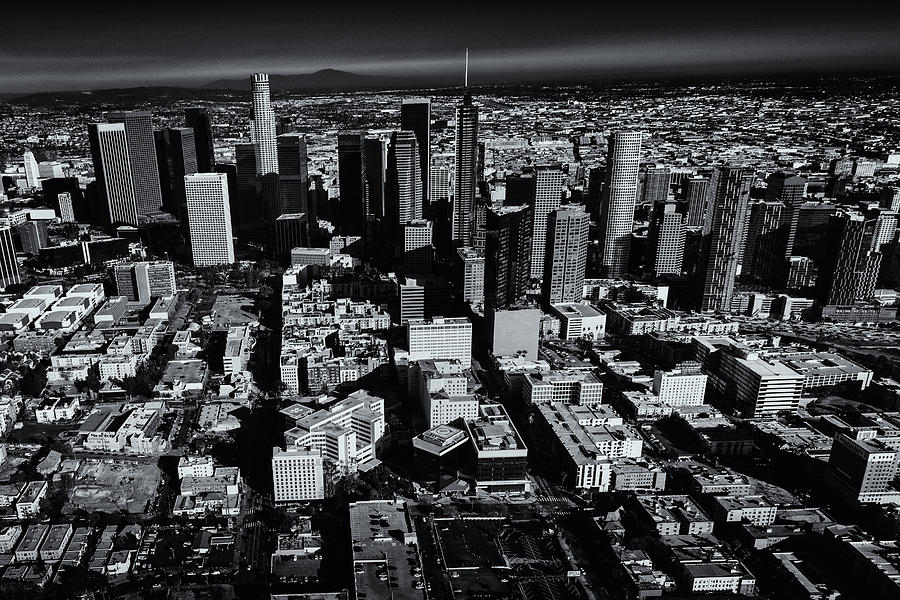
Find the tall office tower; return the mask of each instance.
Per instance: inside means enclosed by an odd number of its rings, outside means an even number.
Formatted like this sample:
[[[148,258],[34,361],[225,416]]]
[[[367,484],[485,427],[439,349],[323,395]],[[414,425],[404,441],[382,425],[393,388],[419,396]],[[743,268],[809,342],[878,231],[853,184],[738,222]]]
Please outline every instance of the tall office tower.
[[[28,150],[23,153],[23,160],[26,178],[26,185],[30,188],[34,188],[38,187],[40,176],[39,166],[32,151]]]
[[[234,221],[238,236],[244,236],[254,233],[256,226],[258,209],[257,207],[258,201],[256,152],[253,144],[235,144],[235,170],[237,197],[231,201],[232,207],[232,214],[238,216]]]
[[[142,261],[116,265],[114,269],[114,276],[118,295],[127,297],[129,302],[147,305],[155,298],[170,296],[176,293],[176,282],[173,262],[167,261]]]
[[[835,436],[832,444],[824,480],[826,485],[840,500],[854,504],[861,503],[884,504],[896,497],[896,491],[892,484],[897,476],[900,454],[900,445],[896,437],[877,435],[878,431],[860,431],[858,432],[840,432]]]
[[[406,274],[417,275],[430,274],[433,269],[433,239],[432,222],[422,219],[408,221],[404,228],[404,264]]]
[[[813,287],[815,285],[817,277],[817,270],[815,262],[811,258],[803,256],[792,256],[786,261],[787,265],[786,288],[790,290]]]
[[[681,275],[684,256],[685,239],[684,216],[678,210],[677,204],[673,202],[655,203],[650,225],[649,240],[648,266],[656,276],[669,274]]]
[[[363,231],[368,213],[366,187],[366,156],[364,151],[365,133],[358,131],[352,132],[338,132],[338,171],[340,194],[340,224],[346,232],[359,233]]]
[[[452,193],[452,174],[451,167],[446,165],[432,165],[429,169],[429,182],[427,187],[429,204],[450,200]]]
[[[456,288],[461,302],[468,302],[474,305],[482,303],[484,299],[485,271],[485,256],[484,251],[470,247],[460,247],[457,252],[456,279]]]
[[[505,182],[506,194],[503,204],[508,206],[521,205],[525,205],[534,206],[537,193],[537,179],[533,171],[521,173],[510,173],[505,176]]]
[[[665,203],[668,199],[670,187],[671,172],[669,168],[652,166],[647,168],[645,175],[641,197],[641,202],[653,206],[657,203]]]
[[[417,142],[419,157],[419,172],[421,177],[423,190],[422,197],[424,202],[428,197],[429,174],[431,161],[431,98],[413,98],[403,100],[401,106],[401,124],[400,129],[414,132]]]
[[[536,188],[533,216],[534,230],[532,242],[531,260],[529,276],[535,279],[540,278],[544,272],[544,255],[547,242],[547,224],[550,213],[559,208],[561,204],[565,176],[559,166],[537,166],[535,178]]]
[[[464,368],[469,368],[471,364],[472,344],[472,324],[468,318],[452,318],[434,317],[429,320],[410,320],[408,324],[409,362],[430,359],[440,360],[453,359],[459,360]]]
[[[124,111],[107,113],[107,119],[108,123],[120,123],[125,125],[128,153],[131,169],[136,208],[139,216],[160,210],[162,202],[151,116],[150,111]]]
[[[198,172],[194,130],[189,128],[171,128],[154,132],[159,176],[161,186],[164,209],[179,218],[182,222],[186,222],[186,197],[184,187],[184,177]]]
[[[685,190],[684,195],[687,206],[687,213],[686,226],[691,227],[700,227],[704,224],[705,218],[707,195],[709,184],[709,178],[699,177],[692,177],[685,182]]]
[[[605,179],[605,167],[594,167],[589,170],[588,175],[587,193],[588,197],[587,206],[592,219],[596,220],[599,216],[602,196],[602,191]]]
[[[252,109],[250,125],[251,141],[255,147],[258,174],[279,173],[279,168],[276,141],[275,115],[271,104],[269,80],[268,74],[262,73],[256,73],[251,76]]]
[[[197,164],[197,172],[209,173],[214,171],[216,164],[214,150],[212,130],[212,126],[207,109],[201,108],[187,108],[185,111],[185,121],[187,127],[193,130],[194,135],[193,139],[195,144],[195,153]]]
[[[789,206],[794,204],[803,202],[807,192],[808,184],[806,179],[792,174],[779,171],[771,174],[767,178],[766,199],[772,201],[780,201]]]
[[[187,197],[187,208],[190,237],[194,264],[198,266],[212,266],[235,263],[227,178],[226,174],[216,173],[208,174],[198,173],[185,177]]]
[[[413,131],[399,131],[393,133],[388,151],[385,190],[385,219],[392,231],[399,231],[409,221],[421,218],[423,206],[422,195],[422,182],[416,136]]]
[[[278,216],[284,213],[280,175],[276,173],[267,173],[258,175],[258,182],[259,201],[257,205],[257,231],[263,234],[270,240],[274,239],[275,233],[275,222]]]
[[[706,215],[703,231],[703,239],[698,269],[698,273],[702,279],[700,307],[702,311],[729,311],[738,265],[738,256],[746,218],[752,174],[740,168],[723,167],[714,170],[710,182]]]
[[[307,156],[307,144],[304,136],[300,134],[288,133],[277,136],[277,144],[282,214],[304,213],[308,212],[308,190],[309,186]]]
[[[272,467],[274,502],[278,504],[325,499],[325,475],[322,452],[319,448],[315,450],[299,448],[293,446],[284,452],[278,448],[273,448]]]
[[[29,220],[16,227],[20,239],[23,252],[34,255],[38,254],[41,249],[49,246],[48,230],[46,221],[37,221]]]
[[[506,308],[522,299],[527,289],[530,272],[532,243],[533,239],[533,219],[531,206],[512,206],[488,209],[486,217],[485,274],[484,293],[486,302],[493,308]]]
[[[125,125],[119,124],[96,123],[87,125],[94,170],[99,196],[98,201],[107,208],[110,223],[123,223],[138,225],[138,215]]]
[[[474,228],[474,209],[477,184],[478,124],[478,108],[473,104],[470,92],[467,89],[463,101],[456,108],[455,159],[455,185],[452,218],[452,241],[455,246],[473,246]]]
[[[867,212],[867,217],[876,219],[876,226],[875,241],[873,247],[876,252],[881,252],[883,246],[892,242],[898,229],[898,217],[900,217],[897,212],[885,210],[875,209]]]
[[[309,247],[310,241],[307,213],[285,213],[275,218],[275,244],[276,254],[283,263],[290,264],[291,249],[298,247]]]
[[[13,238],[12,228],[7,226],[5,227],[0,227],[0,285],[4,288],[12,284],[16,284],[21,283],[21,279],[16,254]]]
[[[542,300],[548,305],[569,302],[576,302],[582,299],[587,256],[588,237],[590,216],[580,208],[561,208],[550,213],[547,226],[545,257],[542,286]]]
[[[609,139],[606,172],[599,222],[599,244],[602,275],[606,277],[617,278],[627,273],[629,261],[640,157],[641,131],[619,130],[612,132]]]
[[[57,195],[57,203],[61,222],[66,223],[74,223],[76,222],[73,198],[71,193],[67,192],[62,192]]]
[[[897,212],[900,212],[900,188],[892,187],[886,187],[882,189],[880,196],[880,206],[885,209]]]
[[[364,143],[366,191],[367,203],[367,214],[373,215],[379,219],[385,216],[385,185],[387,162],[387,145],[384,140],[377,137],[366,137]]]
[[[750,216],[743,257],[742,270],[742,277],[751,282],[768,284],[773,286],[782,284],[785,280],[787,260],[791,255],[791,216],[795,211],[778,200],[753,203],[750,207]]]
[[[820,299],[827,305],[849,306],[857,300],[868,298],[873,295],[878,277],[882,256],[875,248],[876,244],[877,220],[858,214],[841,213],[830,218],[827,239],[818,270],[817,286]]]

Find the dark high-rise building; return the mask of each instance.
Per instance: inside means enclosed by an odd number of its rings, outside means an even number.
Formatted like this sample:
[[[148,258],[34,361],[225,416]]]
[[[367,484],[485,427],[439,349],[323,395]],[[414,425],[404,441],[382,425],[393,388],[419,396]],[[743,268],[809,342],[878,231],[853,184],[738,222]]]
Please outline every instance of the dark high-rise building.
[[[385,185],[387,162],[387,146],[384,141],[376,137],[367,137],[364,142],[365,166],[365,174],[367,185],[367,214],[373,215],[379,219],[385,216]]]
[[[237,178],[237,168],[235,164],[216,164],[213,172],[226,174],[229,199],[235,199],[229,203],[230,207],[230,214],[233,225],[233,230],[236,236],[238,233],[240,216],[238,212],[241,204],[241,197],[238,191]]]
[[[259,201],[258,205],[257,226],[259,232],[263,232],[269,241],[275,238],[275,222],[278,217],[285,212],[283,206],[282,187],[279,173],[270,173],[258,176]]]
[[[171,128],[154,132],[159,173],[164,209],[186,224],[186,197],[184,177],[198,172],[194,131],[190,128]]]
[[[423,206],[422,193],[422,182],[416,134],[411,131],[399,131],[393,133],[388,151],[385,190],[385,219],[390,230],[394,232],[401,232],[404,225],[412,220],[421,219]]]
[[[704,177],[693,177],[685,181],[684,188],[685,190],[684,195],[687,206],[687,214],[686,225],[689,227],[699,227],[703,226],[705,219],[707,196],[709,185],[709,179]]]
[[[277,141],[279,176],[281,191],[282,214],[308,213],[308,189],[309,185],[308,174],[307,145],[303,134],[287,133],[278,136]]]
[[[857,300],[869,298],[873,295],[878,278],[882,256],[876,249],[876,241],[877,219],[869,218],[859,214],[841,213],[830,218],[827,235],[829,242],[825,245],[818,271],[817,287],[820,299],[825,305],[851,305]]]
[[[364,148],[365,134],[359,131],[353,132],[340,132],[338,136],[338,159],[340,202],[340,216],[339,223],[343,233],[360,233],[364,231],[366,219],[366,168]]]
[[[648,167],[645,173],[641,199],[642,203],[649,204],[653,206],[658,203],[663,203],[667,202],[670,188],[670,183],[671,173],[669,168],[661,167]]]
[[[96,182],[94,189],[96,193],[95,205],[104,209],[106,222],[114,224],[119,223],[138,225],[138,213],[135,201],[135,197],[125,124],[94,123],[88,125],[88,133]]]
[[[589,215],[580,208],[565,207],[552,211],[548,216],[542,285],[542,299],[545,304],[553,304],[581,301],[583,295],[583,288],[586,265],[589,227]]]
[[[794,209],[778,201],[756,202],[750,206],[750,216],[746,238],[742,266],[742,277],[748,281],[776,286],[782,285],[786,278],[787,260],[792,253],[791,219]]]
[[[429,175],[431,159],[431,98],[412,98],[403,100],[401,106],[401,120],[400,129],[414,132],[418,148],[419,158],[419,171],[422,182],[423,194],[422,193],[423,202],[427,201],[428,195]]]
[[[455,197],[453,202],[452,241],[455,246],[472,246],[474,241],[474,211],[476,191],[478,182],[478,108],[473,104],[471,95],[467,88],[463,101],[456,108],[455,161]]]
[[[240,217],[235,221],[237,225],[237,233],[241,236],[254,235],[258,219],[258,213],[259,193],[257,187],[257,164],[256,150],[253,144],[235,144],[236,182],[238,193],[238,201],[232,211]]]
[[[835,214],[837,209],[837,205],[826,202],[817,203],[813,202],[806,202],[798,206],[797,219],[792,252],[793,256],[806,256],[818,261],[826,241],[825,236],[831,216]]]
[[[275,232],[276,254],[285,265],[290,263],[291,250],[296,247],[308,247],[310,242],[308,222],[306,213],[285,213],[275,219]]]
[[[197,172],[213,172],[216,166],[213,141],[212,126],[207,109],[202,108],[187,108],[185,111],[185,118],[186,126],[193,130],[194,134],[195,150],[197,165]]]
[[[525,205],[534,206],[537,190],[537,181],[534,171],[529,171],[522,173],[510,173],[505,176],[506,195],[503,204],[510,206]]]
[[[150,111],[126,111],[107,113],[107,119],[109,123],[124,123],[126,135],[137,214],[142,215],[160,210],[162,202],[151,116]]]
[[[506,308],[524,298],[530,274],[531,253],[533,230],[533,210],[530,205],[488,208],[486,215],[485,280],[485,299],[491,308]]]
[[[42,181],[42,192],[45,201],[62,215],[59,196],[61,194],[69,194],[69,199],[76,221],[83,219],[86,221],[88,217],[85,204],[84,196],[77,177],[63,177],[46,179]]]
[[[592,219],[597,219],[600,213],[600,205],[602,197],[602,191],[605,178],[605,167],[594,167],[589,170],[588,175],[588,194],[587,207]]]
[[[710,182],[708,202],[703,232],[703,240],[698,270],[702,283],[698,290],[701,294],[700,308],[704,311],[729,311],[737,271],[739,250],[743,237],[742,230],[745,225],[752,175],[743,169],[724,167],[714,169]]]
[[[885,209],[897,212],[900,212],[900,188],[894,187],[886,187],[882,189],[880,196],[880,206]]]
[[[16,252],[13,239],[12,229],[9,227],[0,227],[0,285],[5,288],[10,285],[21,283],[21,279],[18,265],[16,257]]]
[[[619,130],[612,133],[609,139],[605,182],[601,204],[601,214],[599,220],[599,245],[602,276],[617,278],[627,273],[629,261],[638,178],[642,133],[638,131]]]
[[[49,246],[48,228],[46,221],[36,221],[30,220],[23,223],[16,228],[21,244],[23,252],[33,255],[38,255],[41,249]]]
[[[681,275],[684,256],[685,238],[684,215],[678,211],[678,205],[672,201],[654,204],[650,226],[648,259],[646,265],[656,276],[665,275]]]

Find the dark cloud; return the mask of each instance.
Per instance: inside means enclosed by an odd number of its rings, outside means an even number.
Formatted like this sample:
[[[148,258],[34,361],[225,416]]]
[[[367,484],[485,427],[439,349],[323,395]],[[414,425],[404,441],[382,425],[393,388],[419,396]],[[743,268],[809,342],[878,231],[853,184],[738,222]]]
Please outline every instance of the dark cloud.
[[[671,3],[639,2],[626,5],[549,3],[530,8],[520,3],[469,4],[441,3],[297,3],[288,8],[256,3],[193,7],[146,4],[61,12],[20,4],[6,19],[0,55],[0,92],[11,92],[159,84],[194,85],[225,77],[239,77],[256,70],[288,74],[335,67],[361,73],[435,77],[460,75],[464,47],[472,47],[472,82],[545,80],[575,78],[753,74],[791,72],[818,73],[861,70],[896,71],[900,65],[900,38],[895,34],[900,9],[856,2],[852,11],[831,12],[821,3],[817,11],[771,3]]]

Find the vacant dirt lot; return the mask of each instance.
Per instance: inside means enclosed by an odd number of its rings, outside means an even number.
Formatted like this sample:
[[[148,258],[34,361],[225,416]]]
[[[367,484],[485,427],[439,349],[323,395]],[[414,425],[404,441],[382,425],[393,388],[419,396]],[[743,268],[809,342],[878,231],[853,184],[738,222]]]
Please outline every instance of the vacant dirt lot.
[[[89,512],[94,511],[140,513],[144,512],[148,501],[155,496],[160,477],[160,472],[157,466],[125,461],[86,459],[79,469],[73,482],[74,486],[70,503],[71,509],[81,508]]]

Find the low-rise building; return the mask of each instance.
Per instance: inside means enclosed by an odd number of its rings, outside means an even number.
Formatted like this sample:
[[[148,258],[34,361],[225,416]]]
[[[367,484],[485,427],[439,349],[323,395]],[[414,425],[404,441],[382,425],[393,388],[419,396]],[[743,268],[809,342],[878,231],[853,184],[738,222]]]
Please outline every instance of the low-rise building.
[[[40,501],[48,494],[49,484],[45,481],[30,481],[25,485],[16,501],[16,512],[19,519],[25,519],[32,518],[38,515],[40,511]]]
[[[16,562],[24,562],[37,561],[39,558],[39,550],[42,543],[50,528],[49,524],[37,523],[28,526],[14,554]]]
[[[639,514],[663,536],[676,535],[694,535],[712,532],[714,523],[699,506],[687,495],[637,495],[636,500]]]

